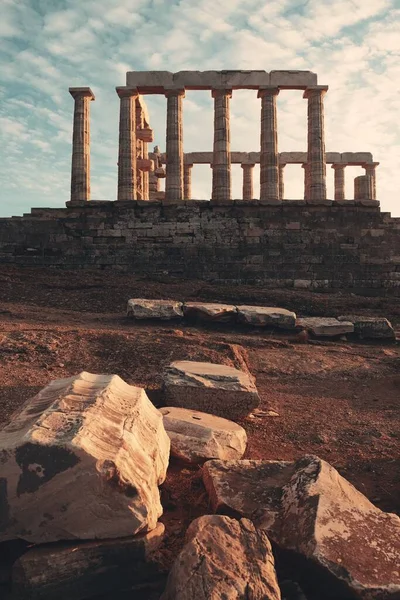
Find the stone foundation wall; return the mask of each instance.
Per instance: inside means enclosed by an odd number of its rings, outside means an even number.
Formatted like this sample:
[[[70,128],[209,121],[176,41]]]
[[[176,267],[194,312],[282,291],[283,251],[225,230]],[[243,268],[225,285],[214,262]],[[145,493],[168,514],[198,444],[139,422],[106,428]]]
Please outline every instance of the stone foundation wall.
[[[156,202],[93,202],[61,209],[33,209],[29,215],[0,219],[0,262],[25,266],[54,266],[66,268],[82,268],[117,269],[151,276],[160,275],[265,285],[269,287],[291,287],[309,289],[340,289],[363,293],[400,295],[400,219],[380,212],[378,203],[346,201],[342,204],[333,202],[284,201],[278,205],[266,205],[259,202],[236,201],[218,205],[205,201],[190,201],[167,205]]]

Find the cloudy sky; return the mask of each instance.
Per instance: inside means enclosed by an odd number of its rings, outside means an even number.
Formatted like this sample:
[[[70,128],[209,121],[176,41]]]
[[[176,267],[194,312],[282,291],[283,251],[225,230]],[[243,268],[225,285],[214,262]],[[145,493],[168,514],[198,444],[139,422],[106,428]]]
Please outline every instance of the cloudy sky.
[[[325,98],[326,151],[370,151],[379,163],[377,181],[378,197],[384,210],[400,215],[399,175],[400,157],[400,0],[0,0],[0,216],[23,214],[33,206],[62,206],[69,197],[70,162],[73,101],[68,92],[68,86],[91,86],[97,99],[91,105],[92,199],[115,199],[119,104],[114,86],[125,85],[125,72],[131,70],[288,69],[311,70],[318,74],[320,84],[329,84],[329,90]],[[232,150],[255,151],[259,149],[260,103],[254,91],[235,91],[231,103]],[[210,92],[187,92],[184,102],[184,151],[212,150],[212,101]],[[306,151],[306,103],[300,91],[283,91],[278,97],[279,151]],[[156,142],[165,150],[165,97],[149,97],[148,104]],[[200,165],[193,170],[193,197],[210,198],[211,169]],[[300,198],[303,194],[303,171],[300,166],[288,166],[286,170],[286,198]],[[365,172],[360,166],[346,169],[346,197],[353,198],[353,178]],[[241,168],[233,166],[233,196],[241,198]],[[333,195],[333,170],[327,167],[328,197]]]

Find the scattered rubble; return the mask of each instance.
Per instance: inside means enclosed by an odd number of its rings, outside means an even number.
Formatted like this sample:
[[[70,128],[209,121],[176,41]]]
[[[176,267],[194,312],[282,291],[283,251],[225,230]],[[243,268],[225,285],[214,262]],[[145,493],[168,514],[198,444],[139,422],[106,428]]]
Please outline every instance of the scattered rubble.
[[[234,321],[237,315],[237,310],[236,306],[223,304],[214,303],[192,302],[186,302],[183,306],[183,313],[186,318],[191,319],[196,319],[200,321],[226,323]]]
[[[305,329],[313,335],[317,337],[327,337],[340,336],[354,332],[354,325],[349,321],[340,321],[334,318],[318,317],[308,317],[306,318],[298,318],[296,323],[296,325]]]
[[[286,309],[271,307],[247,306],[243,305],[237,307],[238,313],[238,318],[239,322],[249,325],[260,327],[270,326],[287,329],[293,329],[296,324],[296,314],[293,312]]]
[[[396,337],[395,332],[390,322],[384,318],[349,315],[344,316],[339,316],[338,320],[342,322],[344,321],[351,322],[354,326],[354,333],[360,337],[360,339],[376,339],[395,340]]]
[[[127,316],[132,318],[141,320],[148,319],[166,320],[179,319],[183,317],[183,312],[182,310],[183,304],[180,302],[165,300],[133,299],[129,299],[127,306]]]

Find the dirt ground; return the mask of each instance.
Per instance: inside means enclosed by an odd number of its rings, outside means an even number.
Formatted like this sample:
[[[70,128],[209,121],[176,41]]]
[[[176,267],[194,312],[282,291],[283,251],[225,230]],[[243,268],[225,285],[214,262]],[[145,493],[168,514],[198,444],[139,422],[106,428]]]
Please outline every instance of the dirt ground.
[[[346,341],[301,343],[295,335],[226,326],[208,327],[178,323],[141,323],[130,321],[124,316],[127,299],[131,297],[165,298],[273,305],[295,310],[299,316],[310,315],[336,316],[348,313],[379,315],[389,317],[400,335],[400,300],[375,297],[367,298],[351,295],[269,290],[261,288],[215,285],[198,281],[151,281],[128,275],[97,272],[18,269],[2,267],[0,271],[0,427],[9,420],[13,411],[52,379],[70,376],[85,370],[95,373],[116,373],[129,383],[145,387],[156,406],[161,404],[160,386],[163,367],[174,360],[183,359],[217,362],[248,369],[255,376],[264,409],[273,409],[279,416],[246,418],[242,423],[248,434],[249,442],[245,457],[284,460],[294,459],[308,453],[315,454],[326,460],[380,508],[400,515],[400,345],[364,344]],[[202,485],[200,468],[190,468],[173,463],[161,491],[167,532],[163,551],[166,568],[182,544],[184,530],[194,517],[208,512],[207,498]]]

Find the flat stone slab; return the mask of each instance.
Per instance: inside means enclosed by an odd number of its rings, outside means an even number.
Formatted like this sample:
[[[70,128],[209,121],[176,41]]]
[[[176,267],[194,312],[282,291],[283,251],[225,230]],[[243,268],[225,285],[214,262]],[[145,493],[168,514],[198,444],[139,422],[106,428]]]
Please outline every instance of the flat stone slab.
[[[179,319],[183,317],[183,313],[182,309],[184,303],[170,300],[159,300],[137,299],[129,299],[127,306],[127,316],[140,320],[148,319],[167,320]]]
[[[160,408],[163,417],[165,429],[171,441],[171,455],[191,463],[200,463],[210,459],[220,459],[224,460],[241,458],[246,450],[247,436],[245,429],[239,425],[226,419],[205,413],[187,409],[174,407]]]
[[[351,322],[354,326],[354,333],[358,335],[362,339],[380,339],[395,340],[396,337],[395,332],[390,322],[386,318],[376,317],[371,317],[351,315],[344,316],[339,316],[337,320],[342,321]]]
[[[254,378],[249,374],[229,366],[211,363],[186,361],[175,361],[164,372],[164,388],[166,404],[170,406],[175,406],[205,412],[232,420],[239,419],[247,415],[255,408],[259,406],[260,400],[255,384]]]
[[[213,303],[191,302],[186,302],[183,306],[183,313],[186,318],[192,318],[205,321],[220,322],[231,322],[236,318],[237,312],[236,306],[223,304]]]
[[[354,325],[349,321],[340,321],[334,318],[314,317],[307,317],[305,318],[298,318],[296,324],[310,332],[313,335],[317,337],[327,337],[345,335],[345,334],[354,332]]]
[[[266,307],[242,305],[237,307],[238,313],[238,320],[242,323],[259,327],[272,326],[280,328],[291,329],[295,327],[296,323],[296,314],[293,312],[285,309],[273,307]]]

